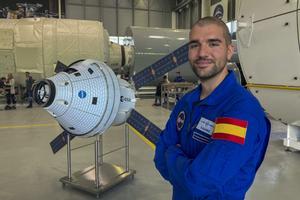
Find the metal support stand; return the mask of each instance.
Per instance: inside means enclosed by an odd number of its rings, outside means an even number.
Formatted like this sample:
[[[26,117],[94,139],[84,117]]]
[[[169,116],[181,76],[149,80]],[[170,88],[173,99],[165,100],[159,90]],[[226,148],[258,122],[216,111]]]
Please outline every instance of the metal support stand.
[[[300,127],[294,125],[288,124],[287,129],[287,138],[284,139],[284,147],[285,145],[288,151],[289,149],[290,148],[294,148],[292,149],[300,150]]]
[[[80,171],[78,171],[72,174],[71,169],[71,149],[70,138],[68,134],[67,141],[67,169],[68,175],[60,179],[63,185],[63,186],[68,185],[77,189],[89,192],[90,193],[95,194],[98,199],[101,193],[130,178],[133,179],[136,172],[137,171],[129,169],[129,128],[127,124],[125,126],[125,146],[116,150],[117,151],[124,148],[125,150],[125,169],[120,166],[108,163],[103,162],[103,156],[112,153],[112,151],[103,155],[103,144],[102,135],[97,135],[95,142],[95,164]]]

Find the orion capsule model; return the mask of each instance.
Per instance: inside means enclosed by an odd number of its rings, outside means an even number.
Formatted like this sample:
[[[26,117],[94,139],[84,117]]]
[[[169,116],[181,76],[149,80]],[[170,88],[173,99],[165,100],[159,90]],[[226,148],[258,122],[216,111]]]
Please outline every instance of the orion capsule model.
[[[63,129],[76,136],[89,137],[99,134],[103,134],[111,125],[119,125],[125,122],[134,106],[136,101],[134,88],[126,81],[117,77],[111,69],[104,63],[99,61],[88,59],[89,60],[80,61],[73,64],[65,70],[49,78],[40,81],[33,86],[33,97],[37,104],[42,106],[56,119]]]

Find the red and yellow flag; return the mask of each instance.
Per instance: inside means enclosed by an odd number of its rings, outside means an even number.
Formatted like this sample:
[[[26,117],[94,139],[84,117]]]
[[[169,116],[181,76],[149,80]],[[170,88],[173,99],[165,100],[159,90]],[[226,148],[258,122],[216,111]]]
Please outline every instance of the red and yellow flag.
[[[217,118],[216,123],[213,134],[212,133],[212,138],[215,139],[225,140],[240,144],[244,144],[245,142],[246,133],[248,124],[248,122],[243,120],[233,118],[225,117],[219,117],[221,118]]]

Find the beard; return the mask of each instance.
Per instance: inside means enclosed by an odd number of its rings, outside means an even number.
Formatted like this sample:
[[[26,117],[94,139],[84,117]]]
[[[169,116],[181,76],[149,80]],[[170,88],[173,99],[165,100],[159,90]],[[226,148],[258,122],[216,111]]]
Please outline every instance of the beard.
[[[203,59],[204,58],[198,58],[198,59],[192,62],[190,61],[191,66],[193,71],[195,74],[200,80],[201,81],[205,81],[213,78],[220,74],[224,69],[226,66],[226,61],[223,63],[217,63],[213,61],[211,61],[213,65],[209,71],[201,70],[197,69],[197,68],[194,64],[194,62],[197,62]]]

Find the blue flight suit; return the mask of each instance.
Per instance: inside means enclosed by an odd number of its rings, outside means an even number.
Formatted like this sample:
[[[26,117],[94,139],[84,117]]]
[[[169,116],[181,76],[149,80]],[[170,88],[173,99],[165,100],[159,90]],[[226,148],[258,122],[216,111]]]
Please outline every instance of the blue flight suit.
[[[185,82],[185,79],[181,76],[179,75],[178,77],[177,75],[173,81],[174,82]]]
[[[237,83],[233,72],[229,70],[229,74],[226,77],[210,95],[204,99],[200,101],[201,85],[185,95],[176,105],[167,123],[165,128],[160,135],[160,139],[156,146],[154,161],[156,167],[162,176],[172,184],[173,188],[173,200],[186,200],[195,199],[216,200],[220,199],[225,200],[239,200],[244,199],[247,191],[253,182],[257,171],[264,158],[269,139],[270,131],[270,122],[266,117],[264,111],[255,97],[249,92]],[[238,121],[241,120],[247,124],[245,131],[244,144],[225,139],[216,139],[211,135],[214,135],[216,119],[221,117],[230,118]]]

